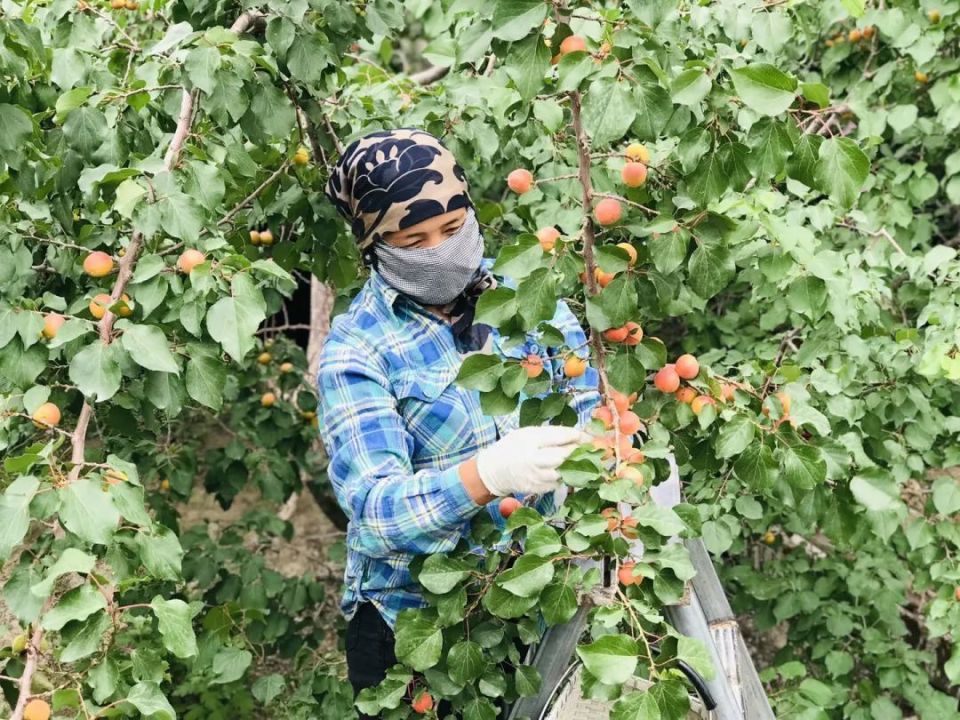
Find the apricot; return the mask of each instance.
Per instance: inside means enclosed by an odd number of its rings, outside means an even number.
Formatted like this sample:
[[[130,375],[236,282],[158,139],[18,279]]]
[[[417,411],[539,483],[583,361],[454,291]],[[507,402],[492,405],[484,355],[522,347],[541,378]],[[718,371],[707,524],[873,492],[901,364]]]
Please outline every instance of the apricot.
[[[538,377],[543,371],[543,359],[538,355],[530,354],[521,362],[521,366],[527,371],[528,378],[532,379]]]
[[[627,410],[627,411],[619,414],[619,426],[620,432],[626,435],[635,435],[640,429],[642,424],[639,418],[634,412]]]
[[[858,29],[854,29],[849,32],[848,38],[850,42],[859,42],[862,38],[862,32]]]
[[[559,50],[561,55],[564,55],[573,52],[582,52],[587,50],[586,40],[582,36],[576,35],[572,35],[565,38],[560,44]]]
[[[271,363],[272,358],[271,354],[267,352],[263,352],[257,356],[257,363],[264,365]]]
[[[300,146],[296,151],[293,156],[293,163],[300,166],[304,166],[308,164],[310,158],[307,148]]]
[[[48,313],[44,318],[43,328],[41,332],[46,339],[50,339],[54,338],[60,328],[65,323],[65,318],[59,314],[54,312],[52,313]]]
[[[599,420],[603,423],[605,429],[609,430],[613,428],[613,414],[611,409],[607,406],[600,406],[595,409],[592,414],[592,418]]]
[[[548,227],[544,227],[537,231],[536,235],[544,252],[550,252],[554,249],[557,240],[560,236],[560,232],[554,227],[550,226]]]
[[[648,172],[647,167],[643,163],[630,161],[626,163],[621,170],[621,178],[624,184],[631,188],[639,187],[645,184]]]
[[[618,580],[622,585],[627,586],[641,583],[642,577],[635,577],[633,572],[636,564],[634,561],[628,561],[621,564],[618,570]]]
[[[606,287],[615,278],[615,274],[602,271],[598,266],[594,273],[597,284],[602,288]]]
[[[929,81],[929,76],[924,71],[917,70],[914,75],[916,81],[921,84],[925,84]]]
[[[121,295],[121,302],[118,306],[116,311],[118,316],[123,317],[130,317],[133,313],[133,309],[130,305],[130,297],[125,293]]]
[[[282,373],[288,373],[294,370],[294,365],[290,362],[283,362],[279,367],[279,371]]]
[[[636,264],[638,256],[637,251],[630,243],[624,242],[622,243],[618,243],[616,246],[622,249],[628,254],[629,258],[628,263],[629,267],[632,267]]]
[[[276,395],[272,392],[265,392],[261,397],[261,405],[264,407],[271,407],[276,401]]]
[[[654,384],[656,388],[662,392],[668,393],[672,393],[677,391],[680,385],[680,378],[675,369],[672,365],[667,365],[659,370],[654,377]]]
[[[697,392],[693,387],[685,386],[676,391],[675,395],[678,401],[682,403],[689,404],[691,403],[697,395]]]
[[[417,695],[411,706],[414,711],[419,714],[423,714],[428,712],[433,708],[434,704],[433,699],[430,693],[423,691]]]
[[[628,332],[628,328],[626,325],[619,328],[612,328],[603,332],[603,338],[609,342],[618,343],[622,342],[627,338]]]
[[[113,9],[124,9],[126,0],[110,0],[110,7]]]
[[[625,155],[632,161],[640,162],[645,164],[649,162],[650,155],[648,150],[642,143],[630,143],[625,150]]]
[[[764,533],[763,542],[768,545],[773,545],[776,540],[776,535],[773,531],[769,530]]]
[[[645,455],[640,449],[631,447],[627,451],[621,453],[621,460],[626,463],[634,465],[644,464],[645,460]]]
[[[257,230],[249,230],[249,236],[251,244],[255,245],[255,246],[260,244],[260,232]]]
[[[644,481],[643,473],[631,464],[624,464],[617,470],[616,475],[618,478],[631,480],[636,485],[642,485]],[[625,519],[623,524],[627,524]],[[633,463],[637,465],[641,463]],[[631,524],[635,525],[635,521]],[[626,532],[623,533],[626,537]]]
[[[171,485],[169,479],[164,478],[161,480],[160,487],[161,491],[166,492],[170,491]]]
[[[868,26],[862,30],[864,39],[871,39],[875,34],[875,26]]]
[[[624,538],[631,539],[637,539],[638,535],[636,518],[629,516],[623,519],[621,523],[620,530]],[[635,472],[640,476],[642,484],[642,474],[635,470]]]
[[[108,307],[113,303],[111,296],[105,293],[99,293],[92,299],[88,306],[89,311],[94,318],[99,320],[104,316]]]
[[[83,269],[86,274],[92,277],[100,278],[108,275],[113,271],[114,265],[112,257],[106,253],[101,251],[95,251],[88,254],[83,262]]]
[[[629,346],[635,346],[641,342],[643,338],[643,331],[641,326],[637,323],[633,321],[629,321],[626,325],[627,332],[627,336],[624,341],[625,344]]]
[[[699,365],[697,360],[692,354],[683,354],[676,360],[675,367],[676,371],[680,378],[688,380],[696,378],[699,373]]]
[[[502,498],[498,507],[500,515],[504,518],[507,518],[516,510],[523,505],[517,498],[510,496]]]
[[[779,400],[782,407],[782,414],[784,418],[789,414],[791,406],[791,398],[786,392],[780,391],[775,393],[775,397]],[[765,405],[762,410],[764,415],[769,415],[769,410]]]
[[[564,375],[568,378],[575,378],[583,376],[587,367],[587,361],[574,355],[572,355],[566,359],[563,367]]]
[[[941,12],[937,9],[930,9],[927,14],[929,19],[931,23],[936,24],[940,22],[941,18]]]
[[[260,244],[264,246],[268,246],[272,245],[274,241],[274,237],[272,233],[268,228],[260,232]]]
[[[735,396],[735,385],[728,383],[723,383],[721,386],[721,398],[726,402],[730,402],[734,400]]]
[[[176,264],[179,271],[185,274],[189,274],[195,267],[205,261],[205,255],[201,252],[195,249],[186,249],[179,257]]]
[[[138,10],[140,6],[138,0],[125,0],[125,8],[131,11]]]
[[[691,403],[691,408],[695,415],[699,415],[707,405],[716,405],[716,401],[712,397],[705,395],[698,395]]]
[[[40,699],[33,699],[26,704],[23,713],[24,720],[49,720],[51,713],[50,705],[44,700]]]
[[[520,168],[514,170],[509,173],[507,180],[508,187],[516,193],[521,194],[528,192],[533,187],[534,179],[532,173],[528,170]]]
[[[597,221],[600,225],[605,226],[611,225],[616,223],[621,219],[622,210],[619,201],[613,198],[603,198],[594,209],[594,214]]]
[[[32,415],[34,425],[38,428],[55,427],[60,423],[61,417],[61,412],[58,406],[51,402],[46,402],[39,406]]]
[[[617,410],[618,414],[621,415],[629,410],[631,405],[637,400],[637,394],[632,392],[629,396],[611,388],[608,393],[610,398]]]

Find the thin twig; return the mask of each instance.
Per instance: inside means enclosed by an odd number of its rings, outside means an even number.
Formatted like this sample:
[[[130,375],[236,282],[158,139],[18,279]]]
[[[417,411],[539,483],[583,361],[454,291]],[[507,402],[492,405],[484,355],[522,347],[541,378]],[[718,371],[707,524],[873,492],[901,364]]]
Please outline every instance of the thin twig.
[[[279,168],[275,171],[259,186],[217,222],[217,226],[223,225],[227,223],[241,210],[251,202],[280,175],[286,170],[290,163],[289,158],[283,162]]]

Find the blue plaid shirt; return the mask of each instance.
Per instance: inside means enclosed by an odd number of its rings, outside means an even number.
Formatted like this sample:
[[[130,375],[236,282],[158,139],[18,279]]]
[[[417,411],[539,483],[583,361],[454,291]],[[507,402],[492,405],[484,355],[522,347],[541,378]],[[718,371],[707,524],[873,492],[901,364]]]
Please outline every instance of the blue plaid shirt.
[[[457,349],[450,326],[405,298],[374,272],[346,311],[334,319],[320,358],[317,387],[319,395],[319,429],[329,457],[328,474],[337,497],[349,519],[344,593],[340,610],[350,619],[361,602],[372,601],[392,628],[401,609],[426,606],[418,584],[410,577],[409,564],[416,555],[450,551],[468,531],[471,518],[485,507],[500,528],[505,522],[498,512],[498,501],[478,505],[466,492],[456,466],[519,425],[519,409],[508,415],[490,418],[481,411],[478,392],[465,389],[454,383],[464,356]],[[544,369],[563,381],[562,359],[554,359],[531,332],[524,343],[506,350],[494,328],[491,350],[503,357],[521,358],[532,352],[544,357]],[[583,426],[599,399],[597,371],[591,367],[583,377],[565,383],[578,391],[573,405]],[[551,324],[564,334],[566,344],[583,357],[588,356],[585,333],[568,307],[561,301]],[[538,499],[533,506],[545,515],[556,509],[553,492]]]

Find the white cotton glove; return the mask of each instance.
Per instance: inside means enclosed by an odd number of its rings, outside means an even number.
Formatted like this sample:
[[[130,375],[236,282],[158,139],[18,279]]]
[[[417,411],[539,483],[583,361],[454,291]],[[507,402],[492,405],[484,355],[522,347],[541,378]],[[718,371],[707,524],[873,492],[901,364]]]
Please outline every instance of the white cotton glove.
[[[557,468],[572,452],[577,446],[591,440],[591,436],[576,428],[556,426],[530,426],[514,430],[493,444],[481,450],[476,457],[478,474],[490,492],[497,496],[551,492],[560,486],[560,475]]]

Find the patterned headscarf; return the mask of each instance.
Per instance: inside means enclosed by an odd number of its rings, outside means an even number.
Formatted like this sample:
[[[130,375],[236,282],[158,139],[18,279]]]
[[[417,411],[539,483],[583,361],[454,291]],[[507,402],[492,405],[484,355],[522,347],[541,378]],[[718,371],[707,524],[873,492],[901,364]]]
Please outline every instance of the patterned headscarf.
[[[363,253],[390,232],[401,230],[440,214],[472,206],[465,173],[450,151],[433,134],[414,128],[402,128],[371,133],[354,141],[346,148],[332,172],[326,187],[326,194],[338,211],[349,223]]]
[[[416,128],[401,128],[371,133],[352,142],[344,151],[330,175],[325,192],[340,214],[349,222],[365,262],[376,265],[373,245],[383,241],[386,234],[407,228],[434,216],[462,208],[473,208],[465,173],[452,154],[434,135]],[[453,331],[459,345],[466,349],[483,347],[491,327],[473,322],[477,300],[483,291],[497,286],[496,280],[486,269],[479,269],[462,294],[444,308],[453,318]]]

